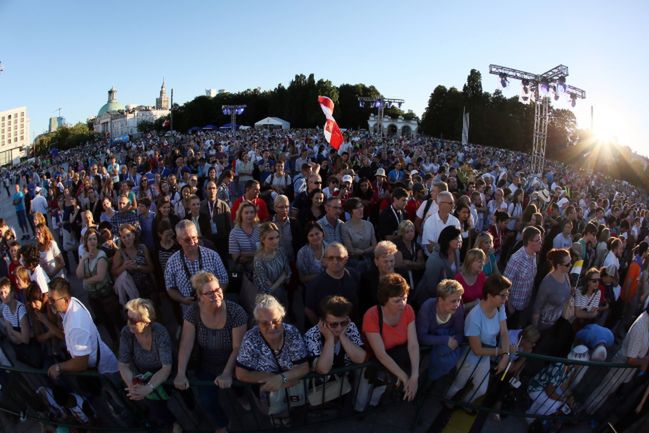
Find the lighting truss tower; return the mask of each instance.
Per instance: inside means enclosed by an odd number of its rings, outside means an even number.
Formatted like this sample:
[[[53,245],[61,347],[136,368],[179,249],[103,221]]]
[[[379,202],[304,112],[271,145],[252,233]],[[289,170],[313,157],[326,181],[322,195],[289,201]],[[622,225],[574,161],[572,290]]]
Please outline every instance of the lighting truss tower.
[[[230,123],[231,123],[232,132],[235,132],[236,128],[236,119],[237,115],[241,115],[245,110],[247,106],[246,104],[240,104],[238,105],[222,105],[222,111],[224,115],[230,115],[231,117]]]
[[[587,96],[584,90],[566,84],[566,78],[569,74],[567,65],[559,65],[542,74],[537,74],[497,65],[490,64],[489,72],[500,77],[502,86],[506,87],[511,79],[521,81],[522,89],[521,99],[525,102],[534,101],[535,107],[531,172],[538,176],[542,176],[545,159],[545,155],[549,117],[549,106],[550,98],[554,93],[554,99],[558,100],[560,95],[564,94],[570,97],[573,108],[577,99],[583,99]]]
[[[369,97],[359,96],[358,99],[360,108],[364,108],[367,103],[371,108],[377,108],[378,123],[377,124],[377,134],[382,138],[384,134],[383,125],[383,120],[384,112],[385,108],[391,108],[396,105],[400,108],[404,101],[403,99],[385,98],[381,96],[377,97]]]

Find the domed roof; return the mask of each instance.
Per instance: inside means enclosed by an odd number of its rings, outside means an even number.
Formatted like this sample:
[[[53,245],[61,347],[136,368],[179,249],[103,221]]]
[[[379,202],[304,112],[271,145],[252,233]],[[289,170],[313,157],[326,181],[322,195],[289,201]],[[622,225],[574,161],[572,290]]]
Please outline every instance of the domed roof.
[[[117,101],[110,101],[112,102],[108,102],[101,107],[98,113],[98,117],[108,112],[113,112],[123,110],[125,109],[124,105],[120,103]]]
[[[126,109],[125,106],[117,101],[117,91],[113,86],[108,92],[108,99],[107,103],[103,105],[100,109],[98,113],[98,117],[108,112],[114,112]]]

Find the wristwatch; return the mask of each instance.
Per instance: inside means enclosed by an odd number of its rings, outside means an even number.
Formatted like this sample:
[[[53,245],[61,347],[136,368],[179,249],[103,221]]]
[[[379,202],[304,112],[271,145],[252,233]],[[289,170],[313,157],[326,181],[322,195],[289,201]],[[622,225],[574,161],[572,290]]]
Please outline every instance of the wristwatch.
[[[288,383],[288,378],[284,373],[280,373],[280,376],[282,380],[282,384],[285,385]]]

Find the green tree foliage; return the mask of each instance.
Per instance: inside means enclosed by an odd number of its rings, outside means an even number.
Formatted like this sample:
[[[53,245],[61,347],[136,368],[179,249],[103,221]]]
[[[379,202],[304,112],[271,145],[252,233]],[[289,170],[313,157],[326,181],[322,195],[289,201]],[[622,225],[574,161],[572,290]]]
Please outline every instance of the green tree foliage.
[[[47,153],[50,148],[55,147],[61,150],[69,149],[79,146],[95,139],[96,135],[87,124],[80,122],[72,126],[64,126],[51,133],[43,134],[37,137],[34,141],[35,151],[36,155],[42,155]]]

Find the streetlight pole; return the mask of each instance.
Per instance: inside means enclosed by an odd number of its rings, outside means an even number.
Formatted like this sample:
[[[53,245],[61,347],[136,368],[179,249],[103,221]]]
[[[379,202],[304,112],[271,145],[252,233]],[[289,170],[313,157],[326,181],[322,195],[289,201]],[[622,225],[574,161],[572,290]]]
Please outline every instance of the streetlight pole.
[[[236,130],[236,119],[237,115],[242,115],[248,105],[244,104],[239,104],[237,105],[222,105],[222,111],[224,115],[230,115],[230,121],[231,127],[233,134]]]
[[[396,105],[400,108],[404,101],[403,99],[385,98],[381,96],[377,97],[369,97],[359,96],[358,99],[360,108],[364,108],[366,103],[372,108],[377,108],[377,114],[378,118],[377,127],[377,133],[382,139],[384,134],[383,123],[384,112],[385,108],[391,108]]]
[[[566,84],[566,78],[569,74],[567,65],[559,65],[542,74],[537,74],[492,64],[488,67],[490,73],[499,76],[502,87],[506,87],[510,79],[520,80],[522,85],[521,102],[529,102],[534,101],[535,107],[531,171],[533,175],[542,176],[544,167],[550,107],[549,109],[550,96],[554,95],[554,99],[558,101],[562,94],[568,95],[574,108],[577,99],[583,99],[587,96],[584,90]]]

